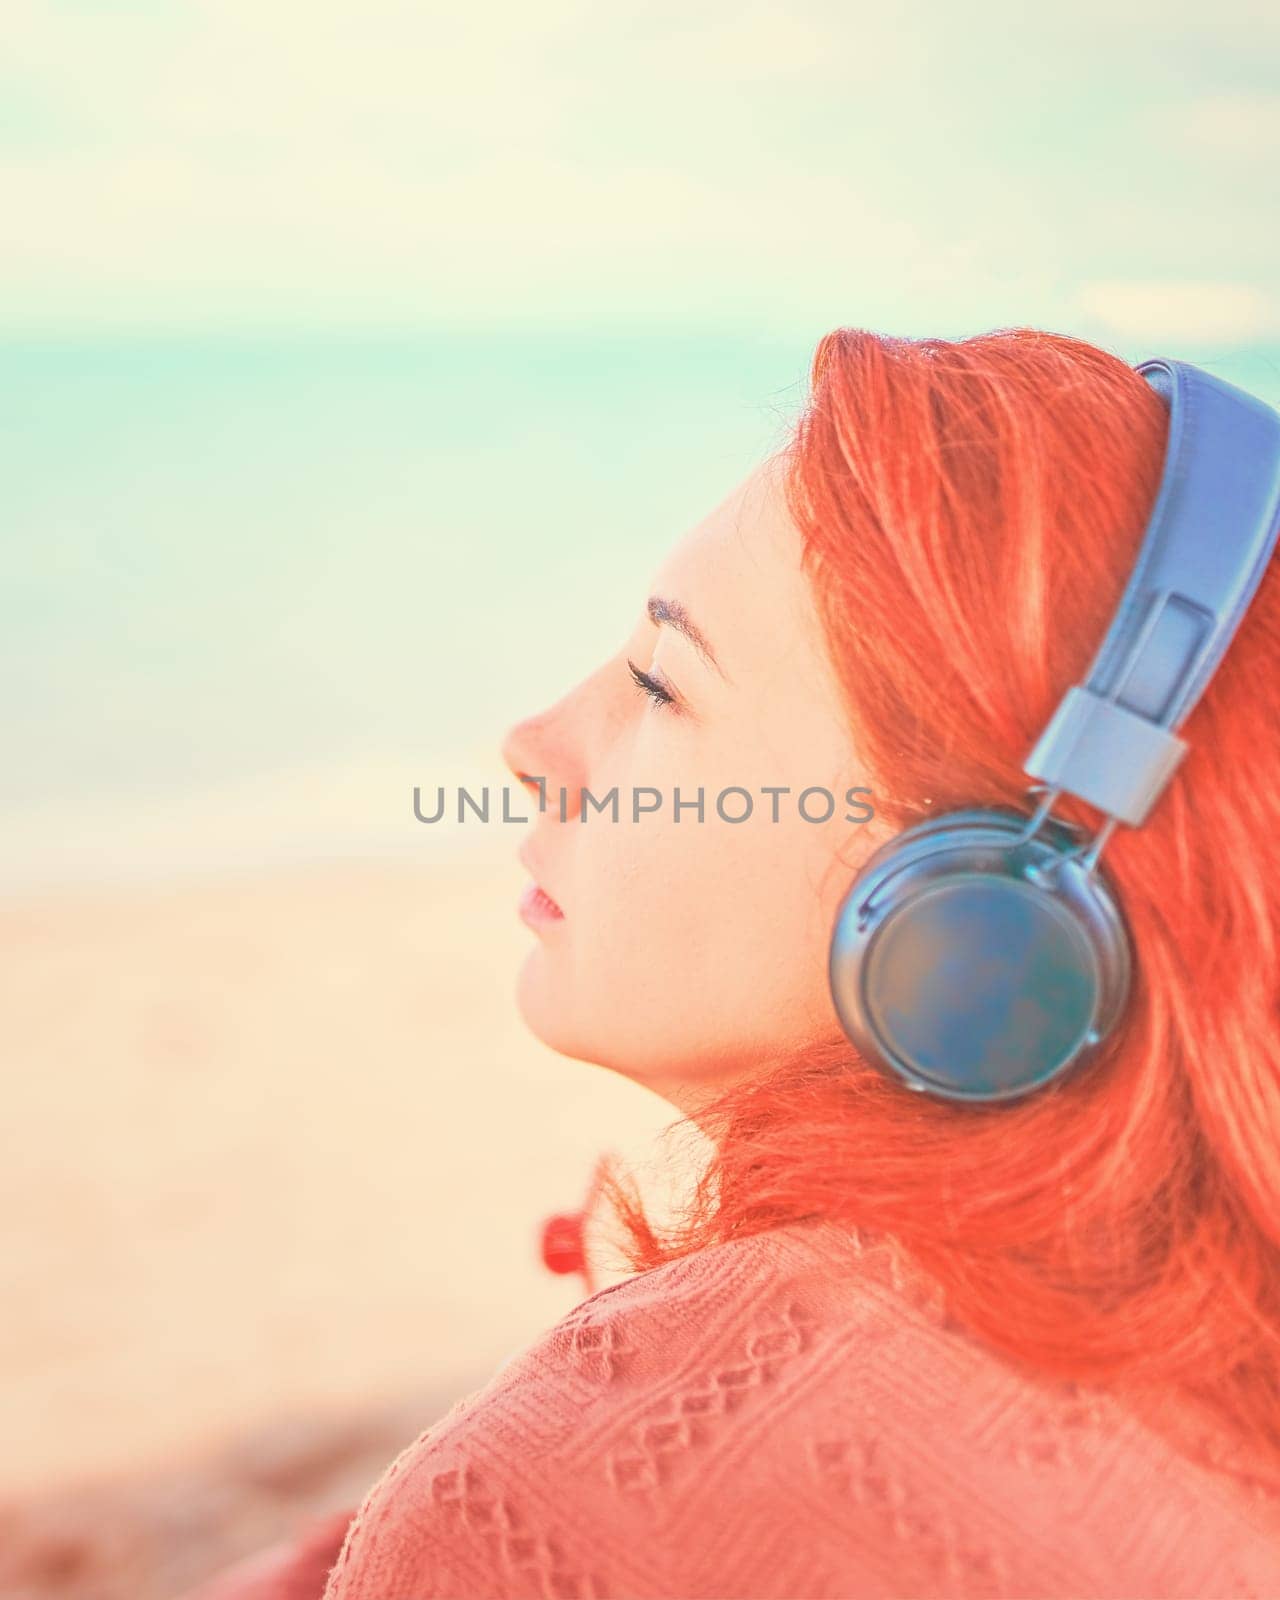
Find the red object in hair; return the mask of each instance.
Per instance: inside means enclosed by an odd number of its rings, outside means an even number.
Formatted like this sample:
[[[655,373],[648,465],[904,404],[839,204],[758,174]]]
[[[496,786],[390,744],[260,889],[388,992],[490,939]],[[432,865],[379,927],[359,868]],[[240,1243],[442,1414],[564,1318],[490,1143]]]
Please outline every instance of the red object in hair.
[[[586,1248],[586,1224],[593,1211],[609,1158],[607,1152],[597,1156],[581,1208],[571,1212],[554,1213],[544,1220],[541,1231],[541,1259],[546,1268],[557,1275],[580,1274],[588,1293],[594,1293],[597,1286],[596,1274],[589,1261]]]
[[[584,1270],[585,1263],[583,1213],[554,1213],[543,1222],[541,1238],[541,1255],[543,1263],[551,1272],[565,1275]]]

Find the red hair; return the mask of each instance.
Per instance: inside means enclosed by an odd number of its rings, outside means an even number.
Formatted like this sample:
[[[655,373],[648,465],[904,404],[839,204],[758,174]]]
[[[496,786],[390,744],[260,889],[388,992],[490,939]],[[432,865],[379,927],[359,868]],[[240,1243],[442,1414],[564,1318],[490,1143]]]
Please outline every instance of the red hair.
[[[1182,729],[1191,749],[1145,826],[1116,831],[1102,857],[1132,929],[1137,971],[1124,1020],[1092,1063],[1023,1101],[992,1107],[954,1105],[907,1092],[845,1045],[773,1064],[696,1113],[712,1152],[682,1210],[660,1227],[651,1222],[634,1181],[610,1166],[601,1185],[638,1271],[734,1236],[819,1214],[895,1238],[943,1289],[950,1314],[989,1344],[1045,1373],[1087,1381],[1124,1380],[1199,1397],[1271,1456],[1280,1445],[1280,699],[1268,691],[1280,653],[1280,575],[1273,564],[1212,683]],[[860,758],[880,816],[900,828],[951,807],[1027,804],[1023,762],[1067,687],[1083,680],[1134,562],[1161,475],[1168,419],[1164,401],[1125,361],[1075,338],[1016,328],[956,341],[895,339],[844,329],[822,339],[813,360],[810,398],[783,458],[787,496]],[[1094,827],[1098,814],[1064,796],[1057,813]]]

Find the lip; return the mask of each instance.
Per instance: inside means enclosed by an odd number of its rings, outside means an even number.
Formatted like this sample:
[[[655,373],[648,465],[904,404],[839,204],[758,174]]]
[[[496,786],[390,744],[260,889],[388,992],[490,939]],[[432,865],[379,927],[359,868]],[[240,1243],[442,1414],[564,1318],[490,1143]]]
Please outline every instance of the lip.
[[[518,915],[528,925],[536,928],[564,921],[564,914],[555,902],[534,882],[530,882],[525,888],[518,905]]]
[[[518,906],[518,915],[530,926],[539,927],[564,920],[564,912],[554,898],[539,880],[538,871],[527,849],[523,847],[518,851],[518,859],[534,879],[523,891]]]

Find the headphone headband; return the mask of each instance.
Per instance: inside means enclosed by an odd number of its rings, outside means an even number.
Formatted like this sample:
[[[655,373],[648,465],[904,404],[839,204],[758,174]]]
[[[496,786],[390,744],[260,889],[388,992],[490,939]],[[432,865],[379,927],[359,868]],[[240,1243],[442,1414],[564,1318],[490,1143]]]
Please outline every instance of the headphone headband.
[[[1170,427],[1162,482],[1133,573],[1084,685],[1069,689],[1024,765],[1026,772],[1055,790],[1071,793],[1131,827],[1142,823],[1188,748],[1173,732],[1201,698],[1257,588],[1280,533],[1280,414],[1250,394],[1188,363],[1154,358],[1136,368],[1170,405]]]

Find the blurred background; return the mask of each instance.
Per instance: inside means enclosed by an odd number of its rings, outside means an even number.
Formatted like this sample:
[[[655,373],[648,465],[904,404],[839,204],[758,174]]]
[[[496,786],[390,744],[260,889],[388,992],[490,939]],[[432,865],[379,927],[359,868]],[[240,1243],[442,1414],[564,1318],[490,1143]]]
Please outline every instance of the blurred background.
[[[664,551],[787,433],[817,338],[839,324],[952,338],[1012,324],[1078,334],[1133,362],[1156,353],[1192,359],[1280,404],[1280,10],[1251,0],[1081,0],[1069,7],[801,0],[785,5],[482,0],[467,8],[394,0],[7,0],[0,80],[0,987],[5,1102],[0,1207],[0,1594],[167,1600],[220,1564],[358,1499],[394,1454],[586,1292],[540,1264],[541,1218],[579,1205],[601,1149],[646,1161],[673,1108],[601,1070],[554,1056],[522,1030],[512,988],[530,934],[515,918],[523,828],[415,821],[412,788],[506,782],[497,747],[509,724],[560,695],[628,635]]]

